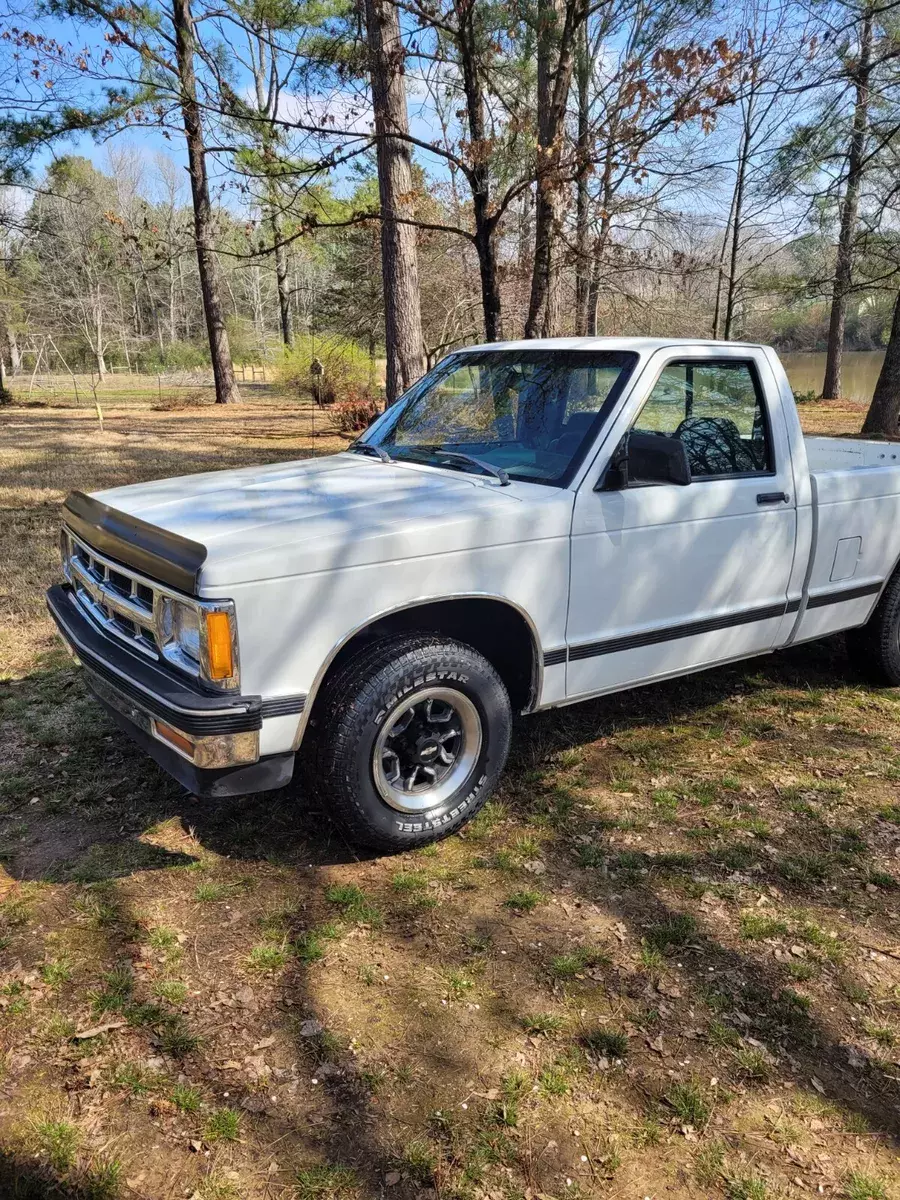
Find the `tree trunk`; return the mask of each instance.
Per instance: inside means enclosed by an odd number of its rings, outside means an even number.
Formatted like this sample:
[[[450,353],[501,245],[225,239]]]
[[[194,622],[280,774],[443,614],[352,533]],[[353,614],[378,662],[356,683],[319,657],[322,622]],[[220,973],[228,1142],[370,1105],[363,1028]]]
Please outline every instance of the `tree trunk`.
[[[847,301],[851,286],[860,188],[864,169],[863,164],[868,123],[873,25],[872,11],[867,8],[863,15],[859,61],[856,73],[856,98],[848,161],[847,181],[842,207],[828,339],[823,399],[839,399],[841,391],[841,372]]]
[[[863,434],[875,434],[892,438],[900,438],[900,293],[895,304],[890,336],[883,363],[868,412],[862,430]]]
[[[289,280],[289,270],[287,249],[282,240],[282,223],[279,214],[273,211],[271,221],[275,250],[276,279],[282,337],[284,346],[289,349],[292,347],[294,338]]]
[[[722,242],[717,269],[717,274],[715,300],[711,334],[713,339],[718,339],[724,287],[725,283],[725,263],[727,255],[734,212],[737,189],[737,183],[732,193],[731,204]]]
[[[732,205],[731,242],[726,290],[723,335],[724,340],[729,341],[732,337],[736,302],[738,266],[747,168],[751,149],[752,131],[752,118],[755,90],[755,81],[751,86],[744,115],[744,121],[739,145],[737,171]]]
[[[10,365],[13,376],[17,375],[21,369],[21,353],[18,344],[16,331],[7,326],[5,332],[6,341],[9,354]]]
[[[575,70],[578,96],[577,129],[576,227],[575,335],[582,336],[587,335],[589,322],[588,309],[592,274],[589,250],[589,93],[591,67],[586,22],[582,27],[578,40],[577,59]]]
[[[494,234],[496,223],[490,212],[490,177],[484,116],[485,106],[482,83],[478,71],[474,22],[476,5],[458,0],[455,6],[458,24],[458,44],[466,106],[466,116],[469,129],[471,165],[469,180],[472,194],[476,252],[478,256],[485,337],[488,342],[502,339],[502,314]]]
[[[107,368],[105,360],[105,356],[103,352],[99,350],[95,352],[95,358],[99,379],[104,379],[107,374]]]
[[[221,298],[221,282],[214,247],[213,216],[208,182],[200,105],[198,101],[194,63],[194,32],[189,0],[173,0],[173,22],[176,38],[176,54],[181,94],[180,101],[187,148],[193,208],[195,238],[198,268],[214,378],[217,403],[231,403],[240,401],[240,393],[236,383]]]
[[[537,158],[537,197],[535,211],[535,250],[529,308],[524,331],[524,337],[553,336],[558,316],[559,282],[555,250],[561,215],[561,185],[560,173],[566,111],[574,63],[575,38],[586,14],[586,0],[538,0],[537,96],[538,137]]]
[[[387,364],[386,392],[388,405],[394,403],[424,372],[416,235],[415,226],[398,221],[413,218],[411,157],[409,143],[390,134],[409,135],[404,75],[404,49],[401,39],[398,12],[391,0],[365,0],[373,108],[377,141],[377,160],[381,214],[381,246]]]

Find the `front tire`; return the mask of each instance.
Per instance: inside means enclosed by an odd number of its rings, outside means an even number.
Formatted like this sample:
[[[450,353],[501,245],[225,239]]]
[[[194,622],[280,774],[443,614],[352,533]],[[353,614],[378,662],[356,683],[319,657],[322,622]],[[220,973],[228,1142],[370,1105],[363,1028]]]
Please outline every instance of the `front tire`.
[[[504,684],[490,663],[472,647],[434,633],[402,634],[364,645],[335,671],[317,704],[305,749],[307,784],[325,810],[333,812],[355,843],[386,851],[402,851],[436,841],[457,831],[482,807],[495,787],[507,759],[511,731],[511,707]]]

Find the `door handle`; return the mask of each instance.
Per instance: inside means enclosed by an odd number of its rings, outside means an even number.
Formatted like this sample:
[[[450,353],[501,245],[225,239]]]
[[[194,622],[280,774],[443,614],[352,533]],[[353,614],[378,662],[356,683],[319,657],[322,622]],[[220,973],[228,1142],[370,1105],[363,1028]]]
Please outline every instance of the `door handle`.
[[[789,502],[790,498],[789,494],[782,492],[771,492],[767,493],[758,493],[756,497],[757,505],[780,503],[785,503]]]

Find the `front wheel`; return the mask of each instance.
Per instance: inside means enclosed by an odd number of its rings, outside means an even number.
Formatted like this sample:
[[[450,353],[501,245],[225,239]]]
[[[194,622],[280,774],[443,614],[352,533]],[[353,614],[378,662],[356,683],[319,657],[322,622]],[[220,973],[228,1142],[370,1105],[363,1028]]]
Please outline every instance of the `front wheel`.
[[[466,644],[428,633],[400,635],[364,645],[335,672],[315,710],[306,757],[306,777],[319,802],[337,816],[355,842],[383,850],[400,851],[435,841],[456,831],[480,809],[493,790],[507,759],[511,729],[511,712],[508,694],[497,672],[483,656]]]

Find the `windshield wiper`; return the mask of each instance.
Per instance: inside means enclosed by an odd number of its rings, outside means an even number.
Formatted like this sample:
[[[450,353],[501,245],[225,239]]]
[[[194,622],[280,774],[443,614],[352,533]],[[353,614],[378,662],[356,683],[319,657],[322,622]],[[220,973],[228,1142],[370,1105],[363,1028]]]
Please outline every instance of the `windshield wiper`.
[[[390,463],[394,461],[390,455],[381,447],[373,443],[354,442],[348,446],[348,450],[358,453],[370,453],[375,455],[381,462]]]
[[[484,472],[498,479],[502,486],[509,486],[511,481],[507,472],[482,459],[467,453],[437,449],[433,452],[437,456],[476,466]]]

